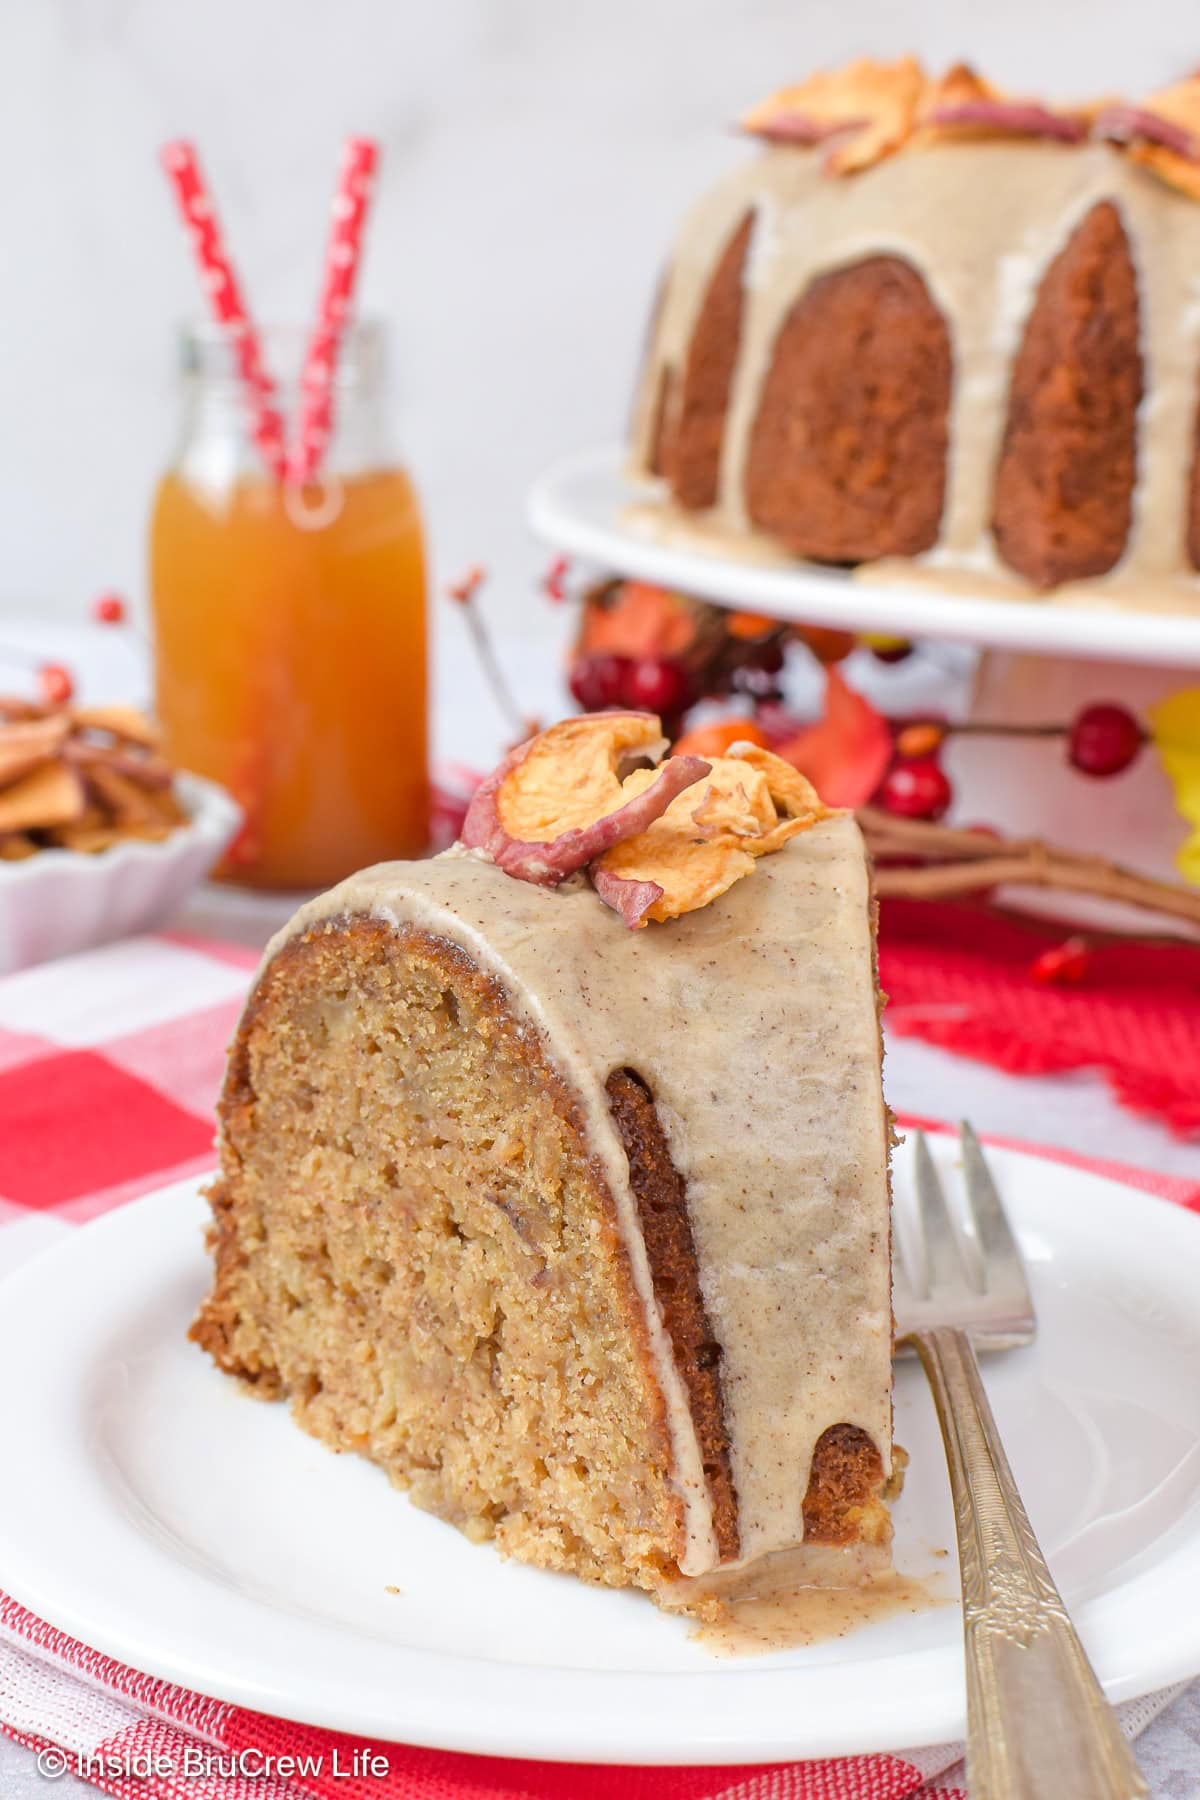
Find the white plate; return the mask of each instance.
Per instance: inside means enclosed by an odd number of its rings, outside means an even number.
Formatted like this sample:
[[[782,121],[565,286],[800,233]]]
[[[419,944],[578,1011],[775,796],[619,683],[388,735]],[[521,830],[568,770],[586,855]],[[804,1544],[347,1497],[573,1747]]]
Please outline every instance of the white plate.
[[[957,1606],[881,1621],[843,1639],[767,1658],[721,1661],[688,1639],[687,1627],[635,1593],[603,1591],[507,1562],[414,1508],[364,1461],[331,1455],[293,1426],[285,1410],[251,1401],[183,1337],[207,1280],[196,1189],[182,1185],[113,1213],[28,1264],[5,1284],[0,1312],[0,1436],[10,1458],[0,1492],[0,1586],[57,1626],[141,1669],[214,1696],[324,1726],[422,1744],[516,1756],[638,1762],[750,1762],[911,1746],[953,1739],[963,1731],[963,1684]],[[1200,1219],[1091,1176],[997,1150],[992,1159],[1031,1266],[1042,1326],[1037,1346],[990,1362],[987,1383],[1036,1527],[1110,1695],[1126,1699],[1200,1670]],[[898,1371],[897,1432],[913,1459],[897,1518],[897,1565],[918,1571],[953,1540],[942,1453],[922,1376],[909,1362]]]
[[[654,489],[634,485],[622,476],[623,451],[610,447],[575,455],[553,465],[531,488],[526,506],[533,531],[550,544],[631,576],[777,617],[846,628],[1136,664],[1200,666],[1200,593],[1195,617],[1088,604],[989,597],[972,594],[969,574],[964,573],[960,590],[876,583],[836,569],[799,561],[766,565],[657,541],[626,518],[627,508],[653,497]]]

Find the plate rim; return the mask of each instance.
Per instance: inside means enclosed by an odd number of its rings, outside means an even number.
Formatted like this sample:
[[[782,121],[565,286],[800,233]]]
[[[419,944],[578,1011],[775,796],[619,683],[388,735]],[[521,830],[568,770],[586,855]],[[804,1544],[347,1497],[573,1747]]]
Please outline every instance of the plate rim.
[[[961,1696],[939,1695],[917,1719],[877,1683],[870,1718],[827,1718],[820,1689],[835,1691],[847,1679],[844,1662],[803,1671],[803,1706],[797,1707],[797,1669],[755,1661],[717,1664],[711,1671],[579,1670],[496,1660],[392,1644],[386,1651],[389,1682],[405,1666],[416,1678],[431,1659],[446,1672],[469,1661],[488,1692],[486,1706],[456,1702],[453,1681],[425,1682],[420,1713],[389,1727],[374,1702],[345,1687],[331,1696],[327,1677],[317,1668],[297,1686],[294,1672],[250,1676],[204,1661],[202,1652],[146,1640],[147,1625],[105,1623],[93,1575],[82,1600],[61,1591],[69,1577],[47,1572],[45,1548],[31,1570],[21,1564],[5,1499],[0,1494],[0,1584],[16,1601],[74,1638],[139,1670],[213,1698],[314,1726],[410,1745],[527,1760],[611,1763],[736,1765],[916,1749],[962,1736]],[[129,1309],[155,1290],[151,1277],[176,1274],[185,1232],[194,1234],[199,1259],[199,1178],[190,1176],[99,1217],[32,1257],[0,1282],[8,1321],[19,1312],[22,1288],[34,1295],[57,1284],[64,1264],[80,1261],[80,1243],[93,1274],[106,1238],[111,1252],[148,1235],[140,1289],[124,1296]],[[1140,1214],[1200,1256],[1200,1240],[1183,1237],[1200,1225],[1175,1203],[1101,1175],[996,1146],[994,1155],[1069,1177],[1067,1188],[1085,1184],[1089,1206]],[[1105,1683],[1115,1700],[1132,1699],[1200,1671],[1200,1618],[1190,1633],[1161,1612],[1137,1669],[1126,1661]],[[1153,1566],[1084,1603],[1083,1614],[1117,1599],[1125,1588],[1176,1590],[1181,1567],[1200,1578],[1200,1507],[1184,1541]],[[613,1743],[614,1700],[633,1679],[675,1702],[670,1731],[664,1737],[622,1718],[620,1742]],[[902,1662],[922,1687],[945,1686],[947,1651],[944,1646],[872,1659],[889,1665]],[[771,1716],[773,1735],[740,1736],[736,1702],[749,1683],[755,1690],[755,1714]],[[236,1600],[251,1613],[295,1626],[294,1619],[243,1593]],[[795,1719],[804,1712],[821,1714],[818,1738]],[[570,1708],[555,1709],[552,1690],[570,1689]],[[12,1407],[0,1375],[0,1427]],[[430,1705],[431,1688],[451,1697]],[[540,1704],[528,1705],[531,1678]],[[1076,1204],[1058,1197],[1051,1208]],[[352,1627],[325,1626],[346,1635]]]
[[[1200,668],[1200,592],[1196,617],[1099,605],[1059,606],[1039,600],[1005,599],[970,593],[970,572],[963,572],[961,592],[851,579],[846,571],[798,561],[784,566],[752,563],[655,541],[623,524],[614,506],[654,497],[654,483],[639,484],[624,475],[625,449],[612,443],[569,454],[553,462],[531,483],[526,496],[526,520],[537,538],[557,548],[620,570],[623,574],[784,619],[968,643],[1001,650],[1025,650],[1044,655],[1155,666]],[[612,484],[613,494],[604,521],[581,499],[579,488],[600,481]]]

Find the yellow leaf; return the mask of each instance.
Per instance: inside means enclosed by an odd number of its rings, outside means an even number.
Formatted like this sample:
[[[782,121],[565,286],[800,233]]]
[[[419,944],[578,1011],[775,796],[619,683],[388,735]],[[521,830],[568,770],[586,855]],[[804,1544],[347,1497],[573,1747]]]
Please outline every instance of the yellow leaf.
[[[1164,770],[1172,785],[1177,810],[1193,829],[1176,855],[1176,866],[1187,881],[1200,886],[1200,688],[1191,688],[1172,695],[1149,709],[1148,718],[1151,734]]]

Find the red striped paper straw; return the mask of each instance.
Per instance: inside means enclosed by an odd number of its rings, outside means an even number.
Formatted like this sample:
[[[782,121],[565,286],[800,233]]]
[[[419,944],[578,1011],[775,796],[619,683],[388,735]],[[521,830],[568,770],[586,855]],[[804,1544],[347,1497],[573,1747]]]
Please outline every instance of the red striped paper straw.
[[[234,349],[239,374],[250,406],[252,437],[270,473],[281,480],[287,472],[282,418],[274,399],[274,385],[265,367],[260,340],[241,293],[231,261],[225,249],[213,200],[203,176],[194,147],[186,141],[172,141],[162,148],[161,159],[192,241],[213,316]]]
[[[315,479],[333,429],[333,389],[342,335],[347,324],[361,256],[364,230],[379,153],[376,141],[352,136],[344,144],[338,183],[333,206],[317,319],[308,347],[301,383],[300,415],[288,468],[288,479],[298,486]]]

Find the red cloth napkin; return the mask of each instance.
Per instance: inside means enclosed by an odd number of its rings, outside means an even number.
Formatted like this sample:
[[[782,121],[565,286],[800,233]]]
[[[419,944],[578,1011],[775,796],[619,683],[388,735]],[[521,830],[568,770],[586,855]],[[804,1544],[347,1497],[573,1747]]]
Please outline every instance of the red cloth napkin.
[[[0,1593],[0,1730],[39,1754],[46,1774],[76,1773],[121,1800],[644,1800],[898,1800],[921,1791],[966,1799],[957,1785],[922,1790],[932,1776],[956,1780],[959,1747],[751,1768],[632,1768],[516,1762],[353,1740],[211,1700],[134,1671],[76,1642]],[[256,957],[250,951],[176,935],[129,941],[0,979],[0,1229],[40,1217],[75,1224],[212,1163],[212,1111],[224,1055]],[[1184,1203],[1200,1206],[1200,1187],[1063,1154],[1063,1159],[1112,1174]],[[1172,1695],[1168,1693],[1125,1708],[1130,1733],[1140,1729]]]
[[[1089,1067],[1100,1072],[1122,1106],[1160,1120],[1181,1138],[1200,1136],[1200,945],[1181,942],[1099,941],[1091,947],[1083,980],[1069,986],[1041,985],[1029,971],[1039,952],[1065,939],[1068,927],[1002,917],[978,907],[890,899],[880,906],[880,979],[888,1000],[886,1019],[889,1033],[915,1036],[1015,1074],[1045,1074]]]

